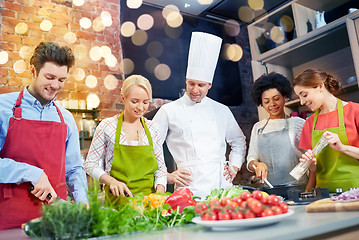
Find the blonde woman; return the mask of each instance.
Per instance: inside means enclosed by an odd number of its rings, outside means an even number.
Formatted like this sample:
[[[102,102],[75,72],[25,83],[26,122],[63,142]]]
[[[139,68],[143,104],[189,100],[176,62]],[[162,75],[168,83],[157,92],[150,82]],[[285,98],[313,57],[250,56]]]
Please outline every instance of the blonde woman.
[[[107,196],[125,197],[125,195],[131,196],[138,193],[148,194],[152,192],[165,192],[167,179],[167,171],[164,160],[162,146],[158,129],[152,122],[143,117],[147,110],[152,99],[152,91],[151,86],[148,80],[142,76],[138,75],[131,75],[123,83],[121,90],[121,97],[124,104],[124,110],[121,114],[102,120],[96,130],[84,165],[87,173],[92,177],[98,180],[106,185],[105,189],[109,192]]]

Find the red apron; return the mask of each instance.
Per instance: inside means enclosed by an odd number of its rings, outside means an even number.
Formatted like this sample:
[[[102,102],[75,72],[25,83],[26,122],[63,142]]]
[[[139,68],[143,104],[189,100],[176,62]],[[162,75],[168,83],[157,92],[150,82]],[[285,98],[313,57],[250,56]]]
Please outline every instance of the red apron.
[[[9,158],[19,162],[26,163],[41,168],[46,173],[51,184],[58,196],[63,199],[66,199],[67,195],[65,175],[65,152],[67,131],[67,127],[60,111],[56,105],[55,106],[62,123],[52,121],[28,120],[22,118],[22,109],[20,106],[22,101],[23,91],[21,91],[13,109],[13,117],[10,118],[8,131],[3,148],[0,154],[0,158]],[[30,220],[41,216],[41,210],[42,202],[31,193],[28,188],[31,182],[25,182],[21,184],[0,184],[0,230],[19,227],[24,223]]]

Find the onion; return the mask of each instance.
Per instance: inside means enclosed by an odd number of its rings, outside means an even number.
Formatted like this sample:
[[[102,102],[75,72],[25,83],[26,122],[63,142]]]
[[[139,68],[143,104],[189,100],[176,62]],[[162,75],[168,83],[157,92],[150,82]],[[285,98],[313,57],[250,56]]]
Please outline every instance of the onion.
[[[344,192],[341,194],[340,195],[331,197],[331,200],[335,201],[340,200],[344,200],[348,201],[348,200],[350,201],[359,200],[359,188],[357,188]]]

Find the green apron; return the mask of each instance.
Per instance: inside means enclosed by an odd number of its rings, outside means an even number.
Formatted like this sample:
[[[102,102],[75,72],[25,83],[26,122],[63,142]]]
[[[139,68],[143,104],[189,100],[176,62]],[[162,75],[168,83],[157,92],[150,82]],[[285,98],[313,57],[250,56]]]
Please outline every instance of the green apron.
[[[142,193],[145,195],[155,192],[154,185],[154,173],[158,168],[158,164],[154,152],[152,139],[149,131],[142,117],[141,121],[150,145],[133,146],[129,145],[121,145],[120,140],[123,118],[123,112],[119,117],[116,132],[113,160],[110,175],[119,181],[124,182],[133,194]],[[109,186],[105,187],[107,197],[111,199],[111,201],[117,200],[113,194],[109,193]]]
[[[335,150],[328,145],[318,154],[317,159],[316,186],[322,188],[329,188],[329,192],[335,192],[335,188],[342,188],[344,192],[353,187],[359,187],[359,164],[358,160],[338,151]],[[338,127],[323,129],[325,130],[315,130],[315,127],[320,110],[319,108],[315,113],[312,132],[312,147],[314,147],[321,137],[324,132],[327,131],[338,134],[340,140],[344,145],[348,145],[348,140],[345,128],[343,109],[343,105],[341,100],[337,98],[337,103],[339,123]]]

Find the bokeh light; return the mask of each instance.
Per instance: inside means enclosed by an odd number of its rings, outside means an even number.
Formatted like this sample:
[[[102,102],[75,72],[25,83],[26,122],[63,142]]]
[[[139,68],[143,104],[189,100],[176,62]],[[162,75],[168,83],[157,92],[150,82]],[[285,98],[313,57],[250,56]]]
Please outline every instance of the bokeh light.
[[[109,48],[111,47],[105,46],[101,46],[100,49],[101,56],[104,58],[109,57],[112,53],[111,49]]]
[[[181,26],[177,28],[173,28],[168,26],[167,24],[165,27],[165,34],[170,38],[175,39],[177,38],[182,34],[183,30]]]
[[[64,36],[64,41],[69,44],[74,44],[76,42],[77,38],[75,33],[71,32],[67,32]]]
[[[84,0],[73,0],[73,4],[76,6],[82,6],[84,4]]]
[[[145,68],[147,72],[153,74],[154,72],[155,67],[160,64],[159,60],[153,57],[146,59],[145,64]]]
[[[170,13],[175,12],[180,13],[180,12],[177,6],[171,4],[166,6],[165,6],[162,11],[162,15],[164,19],[167,19],[167,17]]]
[[[105,58],[105,64],[109,67],[115,67],[117,63],[117,61],[116,57],[112,54],[111,54]]]
[[[112,90],[116,89],[116,88],[118,85],[118,80],[114,75],[110,74],[111,75],[107,75],[104,80],[104,85],[108,90]]]
[[[19,60],[17,61],[13,64],[13,68],[15,72],[19,74],[23,73],[26,69],[26,62],[23,60]]]
[[[197,0],[198,2],[199,3],[203,5],[208,5],[212,3],[214,1],[212,0]]]
[[[148,14],[144,14],[142,15],[138,18],[137,23],[138,28],[144,30],[148,30],[152,28],[154,23],[154,20],[152,16]]]
[[[264,0],[248,0],[248,5],[254,10],[259,10],[263,9],[264,5]]]
[[[112,24],[112,18],[111,14],[107,11],[102,11],[101,14],[102,24],[107,27],[111,26]]]
[[[27,24],[23,22],[19,22],[15,27],[15,33],[18,34],[24,34],[26,33],[28,29],[28,25]]]
[[[124,22],[121,26],[121,29],[120,29],[122,36],[126,37],[130,37],[135,33],[136,29],[136,27],[134,23],[133,22],[127,21],[128,22]]]
[[[241,47],[237,44],[230,44],[226,43],[224,46],[224,55],[225,59],[235,62],[237,62],[241,59],[243,55],[243,51]]]
[[[92,26],[94,31],[99,32],[103,31],[105,29],[105,25],[102,22],[102,18],[100,17],[96,17],[93,21],[93,22]]]
[[[152,41],[154,42],[149,43],[146,49],[147,53],[150,57],[158,57],[162,55],[163,51],[163,47],[162,43],[161,43],[157,41]]]
[[[170,77],[171,73],[171,70],[168,65],[164,64],[160,64],[156,66],[154,70],[154,74],[157,79],[162,81],[166,80]]]
[[[170,12],[166,18],[166,22],[170,27],[175,28],[176,28],[182,25],[183,21],[183,19],[182,15],[178,12],[171,12],[171,14]]]
[[[0,64],[4,64],[7,63],[8,59],[8,53],[5,51],[0,51]]]
[[[142,4],[142,0],[127,0],[127,7],[131,9],[138,9]]]
[[[85,29],[87,29],[91,27],[92,23],[90,19],[86,17],[82,17],[79,22],[81,27]]]
[[[276,43],[281,43],[283,42],[285,38],[285,34],[282,28],[277,26],[274,26],[270,31],[270,38]]]
[[[76,81],[82,81],[85,77],[85,71],[81,68],[75,68],[72,72],[71,74]]]
[[[132,35],[131,39],[133,44],[137,46],[141,46],[145,44],[148,38],[147,33],[143,30],[136,30],[134,34]]]
[[[49,31],[51,30],[53,25],[52,25],[51,21],[47,20],[43,20],[40,25],[40,29],[44,31]]]
[[[126,58],[121,61],[120,68],[121,72],[123,72],[125,74],[129,74],[133,72],[135,65],[134,67],[134,62],[130,59],[128,58]]]
[[[87,87],[92,88],[96,87],[97,85],[97,79],[96,77],[92,75],[88,75],[85,80],[85,83]]]
[[[253,9],[249,8],[251,7],[245,6],[241,6],[243,7],[240,7],[238,11],[238,15],[241,21],[248,23],[252,21],[254,18],[254,13]]]
[[[95,46],[91,48],[89,53],[91,60],[95,61],[99,61],[102,58],[101,53],[101,48],[99,46]]]
[[[21,48],[19,52],[20,57],[24,59],[30,59],[32,55],[32,51],[30,47],[26,46],[25,46],[21,47]]]
[[[283,15],[280,19],[280,25],[285,32],[291,32],[294,28],[294,24],[293,20],[290,16],[286,15]]]
[[[99,98],[96,94],[92,93],[91,93],[87,96],[87,100],[86,98],[88,108],[93,109],[93,108],[97,108],[98,107],[100,103],[100,99]]]
[[[225,23],[224,27],[225,31],[228,35],[233,37],[237,36],[240,32],[240,26],[238,22],[234,20],[227,20]]]

